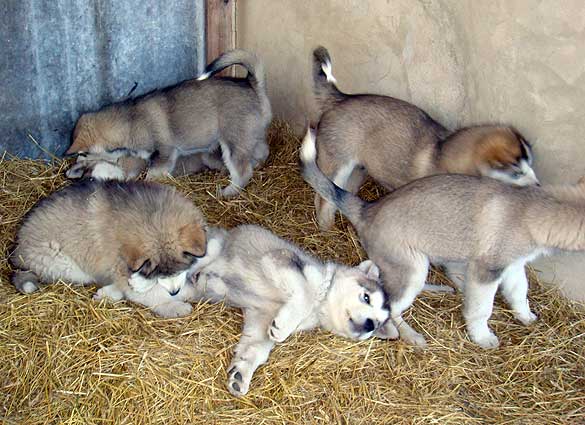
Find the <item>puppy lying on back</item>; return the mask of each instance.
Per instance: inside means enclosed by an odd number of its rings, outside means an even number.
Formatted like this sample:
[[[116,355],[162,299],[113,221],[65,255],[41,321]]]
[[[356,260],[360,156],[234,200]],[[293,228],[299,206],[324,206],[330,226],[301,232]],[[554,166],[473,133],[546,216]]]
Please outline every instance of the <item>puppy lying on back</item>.
[[[340,92],[333,76],[330,56],[325,48],[319,47],[313,52],[313,72],[314,92],[320,115],[317,144],[318,155],[317,162],[321,170],[339,186],[356,194],[368,174],[387,189],[392,190],[420,177],[436,174],[451,173],[488,176],[515,185],[533,185],[539,183],[532,169],[532,151],[528,142],[512,127],[496,125],[483,125],[464,128],[451,133],[419,108],[407,102],[387,96],[363,94],[351,95]],[[334,206],[316,194],[315,201],[319,225],[324,231],[333,224],[335,213]]]
[[[225,301],[228,305],[243,309],[244,323],[242,333],[229,369],[227,387],[233,395],[240,396],[247,393],[253,374],[258,367],[266,362],[275,342],[282,342],[295,332],[321,327],[343,337],[361,340],[370,337],[389,316],[385,293],[378,281],[378,268],[370,261],[365,261],[355,268],[331,262],[323,264],[294,245],[257,226],[242,225],[227,232],[219,229],[208,229],[208,254],[190,271],[191,279],[176,296],[179,301]],[[134,291],[128,299],[145,304],[165,304],[171,301],[169,294],[161,285],[143,281],[132,283]]]
[[[27,214],[16,238],[16,247],[10,259],[16,269],[11,280],[20,292],[29,293],[38,290],[41,283],[49,283],[59,279],[78,284],[96,283],[109,288],[106,295],[120,299],[129,289],[129,278],[169,279],[175,278],[186,271],[206,250],[205,219],[193,204],[170,187],[152,183],[136,182],[99,182],[86,180],[78,184],[71,185],[41,201]],[[157,313],[165,316],[164,306]]]
[[[316,153],[313,134],[309,131],[303,143],[301,155],[305,180],[322,196],[337,207],[348,218],[359,234],[360,240],[368,255],[380,268],[383,282],[390,298],[391,319],[385,325],[385,335],[400,337],[412,343],[424,345],[425,339],[403,320],[402,313],[407,309],[424,286],[430,262],[446,266],[450,276],[461,274],[453,280],[461,286],[465,299],[463,311],[468,333],[472,341],[485,348],[498,347],[498,339],[488,327],[488,320],[492,312],[494,297],[498,287],[517,319],[526,326],[537,318],[531,311],[527,298],[528,283],[523,266],[541,255],[554,251],[585,251],[585,180],[581,180],[577,186],[544,188],[511,186],[493,179],[453,174],[426,177],[405,185],[375,202],[368,203],[337,186],[322,173],[315,161]]]
[[[212,155],[221,149],[222,160],[230,174],[231,184],[222,191],[224,197],[234,196],[249,182],[254,167],[264,162],[268,154],[265,132],[271,120],[271,109],[265,87],[263,65],[256,56],[243,50],[233,50],[222,55],[208,66],[205,73],[198,79],[185,81],[175,86],[156,91],[135,99],[111,105],[97,112],[84,114],[79,118],[73,133],[73,142],[67,153],[98,153],[123,148],[151,157],[147,178],[154,178],[174,172],[178,158],[197,153],[207,153]],[[234,64],[241,64],[248,72],[247,78],[209,78],[214,74]]]

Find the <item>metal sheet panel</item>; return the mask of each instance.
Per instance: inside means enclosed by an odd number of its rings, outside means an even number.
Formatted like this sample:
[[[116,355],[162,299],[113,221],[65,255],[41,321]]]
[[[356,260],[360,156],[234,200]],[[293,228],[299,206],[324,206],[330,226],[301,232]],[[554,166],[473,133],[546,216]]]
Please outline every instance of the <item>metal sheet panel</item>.
[[[97,109],[112,102],[124,99],[137,82],[134,96],[196,76],[202,71],[205,59],[204,33],[205,29],[204,0],[4,0],[0,6],[0,150],[22,157],[48,157],[29,139],[28,134],[38,141],[44,149],[58,155],[63,153],[70,143],[70,135],[75,122],[81,113]]]

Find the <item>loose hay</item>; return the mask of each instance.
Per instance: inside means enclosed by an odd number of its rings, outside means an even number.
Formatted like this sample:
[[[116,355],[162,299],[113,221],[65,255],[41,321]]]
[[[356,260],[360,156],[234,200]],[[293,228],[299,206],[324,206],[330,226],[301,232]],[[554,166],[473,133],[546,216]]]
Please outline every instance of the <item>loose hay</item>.
[[[491,324],[500,338],[501,349],[485,351],[470,343],[465,336],[458,294],[423,294],[406,316],[426,336],[430,346],[424,352],[399,342],[375,340],[353,342],[321,332],[298,335],[273,350],[268,364],[256,371],[249,396],[238,400],[229,395],[224,385],[232,348],[239,338],[240,312],[221,305],[198,304],[188,318],[170,320],[155,317],[147,310],[125,302],[96,304],[90,298],[95,289],[55,285],[29,296],[17,294],[9,282],[10,269],[6,257],[19,221],[36,201],[66,184],[63,174],[67,164],[46,165],[38,161],[3,159],[0,163],[2,186],[0,197],[1,242],[0,325],[0,417],[6,423],[138,424],[155,423],[358,423],[519,423],[526,424],[585,423],[585,308],[562,298],[556,290],[544,286],[531,274],[530,300],[541,320],[529,328],[517,324],[498,298]],[[217,187],[227,184],[227,177],[209,173],[169,181],[201,207],[211,223],[232,226],[241,223],[259,223],[324,258],[355,264],[365,256],[351,227],[339,218],[335,229],[321,235],[314,221],[313,193],[298,174],[296,151],[300,142],[284,123],[274,123],[269,134],[272,156],[239,199],[225,201],[216,199]],[[362,195],[372,198],[379,196],[378,187],[368,184]],[[434,272],[433,280],[445,279]]]

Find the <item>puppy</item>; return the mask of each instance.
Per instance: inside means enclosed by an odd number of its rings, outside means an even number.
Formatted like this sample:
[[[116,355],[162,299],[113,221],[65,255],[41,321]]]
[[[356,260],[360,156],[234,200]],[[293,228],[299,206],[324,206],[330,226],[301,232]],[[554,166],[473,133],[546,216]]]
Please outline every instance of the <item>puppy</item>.
[[[295,332],[321,327],[343,337],[361,340],[370,337],[389,316],[385,293],[378,281],[379,269],[370,261],[365,261],[356,267],[349,267],[331,262],[324,264],[292,244],[278,237],[266,229],[251,225],[242,225],[227,232],[220,229],[210,229],[208,233],[208,253],[190,272],[189,281],[177,295],[182,300],[219,302],[224,300],[228,305],[243,309],[244,323],[242,333],[229,369],[227,387],[234,396],[247,394],[254,371],[267,360],[270,352],[276,342],[282,342]],[[133,298],[162,305],[169,301],[169,293],[159,285],[146,285],[134,284]]]
[[[215,154],[221,149],[222,161],[230,173],[231,183],[221,192],[224,197],[234,196],[249,182],[254,167],[264,162],[268,155],[268,146],[265,139],[266,130],[271,120],[271,107],[266,93],[263,66],[259,59],[251,53],[241,50],[233,50],[222,55],[208,66],[205,73],[196,80],[185,81],[175,86],[156,91],[135,99],[111,105],[97,112],[84,114],[79,118],[73,133],[73,142],[67,153],[98,153],[123,148],[151,157],[147,178],[154,178],[173,173],[178,158],[197,153]],[[234,64],[241,64],[248,72],[247,78],[209,78],[214,74]]]
[[[77,284],[97,283],[109,289],[100,292],[98,298],[106,295],[114,299],[121,299],[130,288],[128,279],[162,279],[175,277],[186,271],[206,250],[205,220],[199,210],[190,202],[170,187],[152,183],[136,182],[100,182],[93,180],[85,180],[77,184],[71,185],[41,201],[27,214],[16,238],[16,247],[10,258],[12,265],[16,268],[11,281],[22,294],[37,291],[41,282],[48,283],[60,279]]]
[[[527,298],[528,283],[523,266],[541,255],[556,251],[585,251],[585,182],[583,178],[575,187],[558,187],[512,186],[493,179],[453,174],[426,177],[405,185],[375,202],[369,203],[337,186],[322,173],[315,161],[317,153],[313,134],[310,130],[305,137],[301,151],[304,178],[319,194],[337,207],[347,217],[358,232],[362,245],[372,260],[380,267],[382,279],[390,298],[391,319],[385,325],[385,334],[394,337],[399,336],[412,344],[425,345],[425,339],[402,319],[402,314],[411,304],[424,285],[430,262],[445,265],[450,275],[463,291],[465,299],[463,313],[470,339],[484,348],[498,347],[498,339],[487,325],[492,312],[494,297],[498,287],[517,319],[526,326],[537,318],[530,310]]]
[[[388,189],[392,190],[420,177],[437,174],[450,173],[488,176],[515,185],[536,185],[538,181],[531,166],[533,159],[531,146],[514,127],[495,125],[483,125],[464,128],[451,133],[419,108],[407,102],[387,96],[363,94],[349,95],[340,91],[333,76],[330,56],[325,48],[319,47],[313,53],[313,72],[314,94],[320,115],[317,144],[319,168],[339,186],[355,194],[359,189],[367,175]],[[333,224],[335,213],[334,206],[316,194],[315,202],[320,228],[326,230]]]

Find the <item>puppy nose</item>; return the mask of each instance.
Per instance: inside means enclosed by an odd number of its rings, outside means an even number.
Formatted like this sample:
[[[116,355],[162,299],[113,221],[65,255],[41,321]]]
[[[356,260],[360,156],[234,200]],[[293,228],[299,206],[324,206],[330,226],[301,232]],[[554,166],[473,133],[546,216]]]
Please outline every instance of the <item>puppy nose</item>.
[[[375,326],[373,320],[368,318],[364,323],[363,326],[364,331],[367,332],[372,332],[375,328]]]
[[[171,296],[174,296],[180,292],[180,289],[177,289],[172,292],[170,290],[169,293]]]

